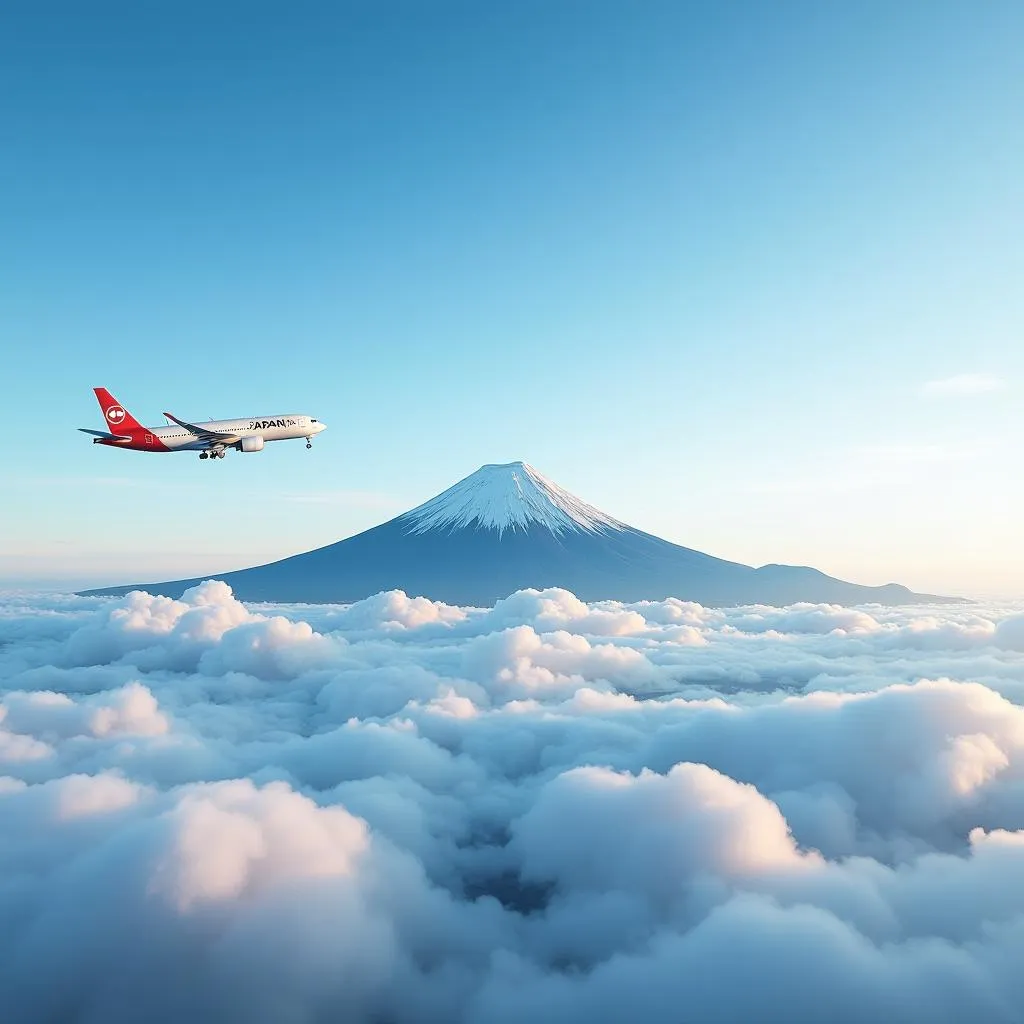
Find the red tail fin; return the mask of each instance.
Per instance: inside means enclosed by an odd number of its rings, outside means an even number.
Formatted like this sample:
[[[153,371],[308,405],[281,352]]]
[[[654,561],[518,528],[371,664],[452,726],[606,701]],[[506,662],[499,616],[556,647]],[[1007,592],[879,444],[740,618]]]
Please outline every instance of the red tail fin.
[[[112,432],[126,434],[130,432],[143,429],[141,424],[104,388],[93,388],[106,422]]]

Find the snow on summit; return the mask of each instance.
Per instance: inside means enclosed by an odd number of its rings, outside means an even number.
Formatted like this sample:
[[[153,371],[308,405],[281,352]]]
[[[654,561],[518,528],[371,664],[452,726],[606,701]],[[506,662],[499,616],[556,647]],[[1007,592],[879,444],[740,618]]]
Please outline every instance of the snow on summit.
[[[472,527],[497,531],[499,536],[506,530],[526,530],[536,522],[556,534],[566,531],[599,532],[608,529],[622,530],[624,525],[563,489],[528,464],[518,461],[505,464],[487,464],[435,497],[400,517],[401,521],[410,524],[407,533],[419,534],[435,530],[449,531]]]

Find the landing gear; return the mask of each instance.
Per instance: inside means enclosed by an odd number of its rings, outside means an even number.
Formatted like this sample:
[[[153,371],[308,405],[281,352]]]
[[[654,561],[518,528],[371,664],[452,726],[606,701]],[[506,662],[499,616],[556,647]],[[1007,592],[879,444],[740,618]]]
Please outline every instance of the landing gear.
[[[199,456],[200,460],[204,460],[208,459],[212,460],[225,457],[225,453],[222,449],[218,451],[208,451],[201,452]]]
[[[201,452],[199,456],[200,460],[205,460],[209,457],[207,452]]]
[[[311,449],[312,447],[311,441],[307,440],[307,444],[306,445],[307,449]]]

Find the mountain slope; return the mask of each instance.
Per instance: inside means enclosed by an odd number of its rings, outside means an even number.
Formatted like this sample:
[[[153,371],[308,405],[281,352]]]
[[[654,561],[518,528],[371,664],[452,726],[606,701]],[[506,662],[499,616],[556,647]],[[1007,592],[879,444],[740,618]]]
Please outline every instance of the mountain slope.
[[[865,587],[839,580],[807,567],[769,565],[757,569],[677,545],[622,524],[562,489],[523,462],[485,466],[422,505],[386,523],[336,543],[261,566],[220,575],[243,601],[348,603],[391,588],[456,604],[487,605],[521,588],[563,587],[584,600],[656,600],[672,596],[709,605],[764,603],[780,605],[803,601],[855,604],[875,601],[892,604],[949,599],[914,594],[903,586]],[[195,579],[93,590],[89,594],[123,594],[134,588],[174,597],[203,579]]]

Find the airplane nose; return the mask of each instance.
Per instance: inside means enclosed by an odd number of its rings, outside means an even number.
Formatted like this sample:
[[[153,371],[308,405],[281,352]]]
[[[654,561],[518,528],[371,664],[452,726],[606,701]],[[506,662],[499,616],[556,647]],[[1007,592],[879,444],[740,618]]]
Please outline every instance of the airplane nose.
[[[322,422],[317,422],[317,433],[321,432],[327,428],[326,424]]]

